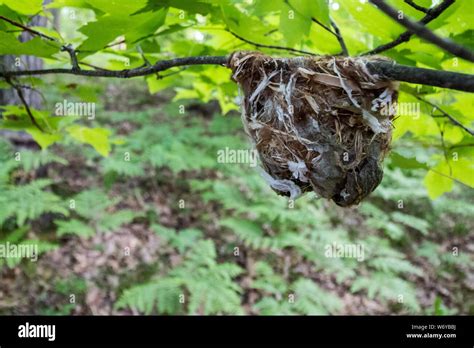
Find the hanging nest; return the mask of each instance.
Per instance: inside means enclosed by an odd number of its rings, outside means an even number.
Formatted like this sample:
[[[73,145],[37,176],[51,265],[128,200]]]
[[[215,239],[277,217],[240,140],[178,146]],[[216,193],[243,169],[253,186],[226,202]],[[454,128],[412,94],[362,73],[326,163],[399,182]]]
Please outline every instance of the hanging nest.
[[[382,161],[389,150],[394,111],[391,105],[397,101],[397,84],[389,81],[383,81],[368,71],[365,64],[370,60],[380,60],[385,58],[355,58],[324,56],[318,57],[274,58],[255,52],[236,52],[230,56],[229,65],[233,72],[233,78],[242,88],[244,95],[242,102],[242,118],[245,129],[258,152],[264,170],[262,174],[274,191],[294,199],[305,192],[313,191],[321,197],[331,199],[337,204],[345,207],[357,204],[378,186],[383,176]]]

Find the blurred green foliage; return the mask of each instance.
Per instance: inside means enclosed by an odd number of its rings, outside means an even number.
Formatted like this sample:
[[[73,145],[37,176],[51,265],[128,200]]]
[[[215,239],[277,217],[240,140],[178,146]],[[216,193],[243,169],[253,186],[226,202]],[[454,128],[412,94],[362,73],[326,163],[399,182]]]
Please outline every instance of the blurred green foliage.
[[[158,110],[154,109],[129,113],[105,113],[95,121],[101,126],[115,128],[126,120],[131,120],[133,131],[115,145],[109,157],[105,158],[92,151],[86,151],[83,161],[94,163],[97,187],[86,187],[76,195],[57,191],[60,183],[38,179],[22,183],[11,181],[17,175],[36,172],[25,155],[25,161],[15,161],[13,150],[2,141],[3,174],[3,192],[34,190],[36,210],[28,210],[24,196],[11,194],[0,207],[3,216],[3,237],[15,236],[17,229],[28,228],[44,213],[55,213],[51,232],[62,238],[87,238],[99,233],[110,233],[133,221],[143,221],[164,243],[166,252],[181,257],[177,265],[157,265],[156,270],[137,284],[126,286],[116,304],[116,309],[133,308],[141,313],[182,314],[240,314],[244,313],[277,314],[334,314],[347,312],[348,304],[328,284],[317,280],[329,277],[333,286],[380,303],[398,313],[430,313],[445,314],[469,310],[460,304],[471,296],[466,288],[452,295],[459,301],[449,309],[441,302],[421,305],[419,300],[424,292],[423,280],[428,269],[441,279],[454,277],[461,282],[474,267],[474,256],[465,249],[455,255],[446,244],[451,239],[468,235],[473,226],[468,218],[472,213],[473,192],[457,188],[449,195],[430,201],[427,190],[420,186],[424,168],[403,169],[387,160],[383,184],[358,208],[346,213],[309,194],[293,203],[276,195],[269,189],[256,170],[247,164],[223,164],[217,162],[217,151],[224,146],[241,149],[250,149],[241,129],[239,117],[215,115],[209,120],[190,114],[180,115],[181,104],[171,103]],[[175,186],[170,192],[176,202],[184,189],[187,204],[214,208],[209,212],[204,207],[194,225],[174,228],[161,224],[151,205],[146,202],[140,210],[117,209],[134,191],[130,188],[119,196],[109,194],[118,186],[125,185],[131,180],[154,183],[160,187]],[[68,166],[67,154],[79,150],[76,144],[64,141],[53,151],[41,150],[41,166]],[[328,257],[325,250],[334,243],[345,245],[360,245],[364,251],[363,260],[349,257]],[[255,292],[256,298],[251,308],[242,307],[243,293]],[[250,258],[252,265],[241,265],[235,251]],[[193,214],[189,208],[175,211],[176,218]],[[216,226],[219,234],[211,237],[208,226]],[[126,152],[130,161],[123,160]],[[248,278],[243,287],[242,277]],[[48,204],[36,206],[39,201]],[[105,182],[105,189],[98,188]]]
[[[232,0],[169,1],[139,0],[131,2],[56,0],[42,7],[42,0],[32,0],[21,4],[13,0],[1,0],[0,15],[25,23],[32,14],[41,14],[53,21],[52,10],[57,10],[58,27],[34,28],[54,38],[57,42],[36,38],[23,44],[18,41],[18,29],[6,22],[0,21],[0,54],[28,54],[43,58],[50,67],[70,67],[68,54],[60,50],[62,44],[70,43],[79,50],[79,61],[115,71],[142,66],[145,60],[151,63],[174,56],[226,55],[235,50],[256,49],[254,45],[239,40],[232,34],[263,45],[276,45],[309,51],[319,54],[338,54],[341,49],[336,37],[323,27],[331,28],[331,19],[338,25],[351,55],[355,56],[395,39],[404,31],[403,27],[388,18],[367,1],[347,0],[297,0],[254,1]],[[395,122],[394,138],[401,141],[413,141],[419,145],[432,147],[434,151],[419,153],[413,151],[403,156],[409,161],[415,161],[429,168],[423,181],[433,199],[453,189],[453,179],[474,187],[474,152],[470,135],[444,118],[433,107],[415,98],[421,96],[429,102],[439,106],[468,127],[473,123],[474,99],[471,94],[403,84],[399,102],[422,104],[416,116],[408,110],[401,110]],[[144,77],[151,93],[159,93],[170,87],[176,91],[175,100],[198,99],[205,103],[217,99],[223,114],[236,109],[237,86],[230,80],[229,71],[222,67],[195,66],[186,69],[174,68],[161,74]],[[102,156],[107,156],[113,143],[110,132],[106,129],[71,124],[73,118],[51,117],[53,108],[32,111],[39,123],[48,133],[42,133],[34,127],[24,109],[6,105],[0,128],[28,131],[44,149],[68,135],[77,142],[91,144]],[[468,73],[474,73],[473,64],[457,58],[413,36],[410,40],[383,53],[401,64]],[[456,1],[438,18],[427,26],[463,45],[472,37],[474,8],[470,1]],[[89,82],[79,86],[62,85],[72,101],[93,101],[98,94]],[[425,15],[402,0],[390,0],[391,4],[413,19],[420,19]],[[21,81],[45,88],[41,79],[25,77]],[[436,6],[439,2],[427,0],[417,1],[424,7]],[[284,51],[258,47],[271,54],[290,54]]]
[[[385,163],[385,176],[382,184],[360,207],[344,211],[308,194],[292,204],[269,189],[256,170],[241,164],[223,164],[216,162],[216,152],[222,148],[249,149],[241,129],[240,119],[236,117],[238,90],[224,67],[195,66],[138,79],[155,99],[172,91],[173,101],[160,108],[147,108],[144,90],[135,95],[131,87],[125,100],[113,99],[110,106],[103,102],[111,87],[95,79],[64,77],[24,78],[19,81],[43,89],[47,96],[43,110],[32,110],[37,122],[48,132],[42,133],[32,125],[24,107],[4,105],[0,128],[30,133],[42,151],[17,150],[4,140],[0,141],[0,243],[39,243],[41,254],[61,247],[63,243],[112,233],[138,222],[158,236],[163,245],[163,258],[179,257],[177,262],[162,261],[120,284],[115,310],[133,309],[140,314],[318,314],[365,313],[370,305],[392,313],[434,314],[473,313],[472,288],[463,284],[472,276],[474,261],[471,248],[473,224],[474,149],[470,136],[440,116],[438,111],[415,97],[421,97],[450,113],[468,127],[473,125],[474,98],[468,93],[401,84],[400,103],[421,103],[419,116],[401,112],[395,121],[393,151]],[[61,44],[70,43],[80,50],[79,61],[108,69],[128,69],[176,56],[226,55],[235,50],[255,49],[254,45],[240,41],[232,33],[261,44],[286,46],[319,54],[339,54],[341,49],[336,37],[311,20],[311,16],[328,27],[332,18],[338,25],[353,57],[398,37],[405,30],[365,1],[350,0],[327,1],[147,0],[127,1],[83,0],[54,0],[43,8],[41,0],[0,0],[0,15],[25,23],[38,12],[53,21],[52,9],[59,9],[59,33],[51,26],[34,28],[60,41],[52,42],[37,38],[21,44],[18,40],[19,32],[9,24],[0,21],[0,54],[40,56],[48,67],[70,67],[68,54],[60,51]],[[383,53],[401,64],[471,73],[474,66],[416,38]],[[428,27],[463,44],[473,31],[472,2],[458,1]],[[97,103],[95,120],[54,116],[55,104],[64,100]],[[332,243],[362,246],[365,254],[362,261],[346,257],[326,257],[325,252]],[[166,202],[176,204],[183,197],[193,205],[181,209],[142,199],[143,193],[168,187]],[[84,295],[88,287],[75,278],[56,283],[54,292],[62,297],[71,292]],[[217,101],[221,111],[216,114],[204,108],[204,116],[190,109],[189,99],[205,105]],[[401,0],[389,1],[415,20],[424,16]],[[70,314],[75,307],[64,301],[55,308],[43,309],[45,314]],[[73,168],[73,175],[93,177],[78,188],[70,185],[67,168]],[[25,266],[19,258],[1,262],[2,270]],[[164,207],[173,210],[175,222],[160,221]],[[66,173],[53,178],[37,174],[47,168]],[[262,48],[266,53],[283,56],[287,52]],[[126,204],[130,199],[140,201],[139,207],[130,208]],[[430,6],[430,0],[418,0],[421,5]],[[129,112],[126,106],[144,106]]]

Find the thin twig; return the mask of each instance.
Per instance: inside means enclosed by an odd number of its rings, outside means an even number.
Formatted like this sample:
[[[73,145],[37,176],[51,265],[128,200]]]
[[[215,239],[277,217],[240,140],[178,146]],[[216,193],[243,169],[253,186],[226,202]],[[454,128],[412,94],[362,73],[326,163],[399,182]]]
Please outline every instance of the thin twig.
[[[424,13],[428,13],[429,9],[426,8],[422,6],[418,5],[412,0],[404,0],[405,4],[406,3],[415,9],[419,11]]]
[[[29,85],[22,85],[18,84],[17,86],[20,88],[30,90],[33,92],[37,93],[40,96],[44,103],[47,103],[47,100],[43,93],[41,91],[34,87]]]
[[[447,150],[444,138],[444,127],[443,125],[443,130],[438,124],[438,127],[440,134],[441,145],[446,163],[448,164],[449,170],[449,175],[452,176],[452,169],[451,164],[449,161],[448,150]]]
[[[386,44],[381,45],[369,51],[362,54],[362,56],[367,55],[379,54],[380,53],[395,47],[405,42],[409,41],[413,34],[409,31],[405,31],[407,32],[402,33],[398,38]],[[439,16],[443,12],[452,4],[453,4],[455,0],[444,0],[441,4],[434,8],[428,10],[427,14],[421,19],[419,23],[426,25]]]
[[[398,11],[389,5],[383,0],[368,0],[373,4],[377,6],[380,10],[403,26],[411,32],[423,39],[434,44],[435,45],[456,56],[460,57],[469,61],[474,62],[474,52],[460,45],[449,39],[438,36],[421,24],[412,20],[405,16],[399,16]]]
[[[450,122],[466,131],[468,133],[472,136],[474,136],[474,131],[465,126],[460,122],[452,116],[435,104],[415,94],[415,98],[429,105],[437,110],[442,113],[444,117],[449,118]]]
[[[218,65],[227,66],[228,56],[195,56],[193,57],[185,57],[159,61],[152,66],[121,70],[109,70],[105,69],[95,70],[83,70],[75,71],[71,69],[60,68],[33,70],[1,71],[0,69],[0,76],[5,78],[19,76],[43,75],[50,74],[68,74],[81,76],[98,77],[133,78],[132,77],[144,76],[176,67],[192,65]]]
[[[92,64],[84,62],[80,62],[80,65],[82,65],[90,67],[96,70],[105,71],[107,71],[107,69],[102,68]]]
[[[266,48],[270,49],[283,50],[302,54],[314,56],[315,55],[314,53],[302,50],[295,49],[290,47],[279,46],[273,45],[268,45],[262,44],[246,39],[235,33],[229,29],[227,29],[228,32],[238,39],[254,46],[258,48]]]
[[[331,25],[334,29],[335,30],[331,30],[331,28],[324,24],[316,18],[314,17],[310,17],[312,22],[316,23],[318,25],[324,29],[328,32],[335,36],[339,43],[341,47],[342,51],[342,55],[343,55],[347,56],[348,54],[347,48],[344,41],[339,29],[334,21],[331,18]],[[305,14],[303,14],[298,11],[290,4],[289,0],[285,0],[284,2],[294,11],[298,13],[301,16],[305,17]]]
[[[324,29],[333,35],[334,35],[337,39],[338,35],[335,31],[331,30],[328,26],[325,25],[317,19],[313,17],[311,17],[311,21],[317,24]]]
[[[137,45],[137,50],[141,56],[144,62],[145,66],[150,66],[152,65],[146,57],[140,45]]]
[[[106,45],[105,48],[107,48],[114,47],[114,46],[126,43],[126,41],[127,40],[123,39],[121,40],[120,40],[117,42]]]
[[[466,144],[456,144],[449,147],[450,151],[451,150],[455,148],[470,147],[474,147],[474,143],[468,143]]]
[[[54,38],[39,32],[22,24],[12,20],[6,17],[0,15],[0,19],[5,21],[30,33],[44,38],[48,40],[57,42],[57,39]]]
[[[176,71],[171,72],[167,74],[162,75],[158,75],[157,78],[162,79],[163,79],[170,76],[178,74],[183,71],[187,70],[189,68],[187,67],[182,67],[180,68]]]
[[[337,36],[337,34],[329,27],[324,24],[317,19],[313,17],[310,17],[312,22],[316,23],[317,24],[327,31],[334,35],[335,36]],[[304,18],[307,15],[303,14],[293,7],[289,1],[290,0],[284,0],[284,3],[294,11]]]
[[[59,43],[57,39],[41,33],[20,23],[17,22],[3,16],[0,16],[0,20],[1,19],[34,35],[36,35],[51,41]],[[77,59],[76,52],[71,44],[63,44],[60,49],[61,51],[65,51],[69,54],[72,67],[73,71],[80,70],[80,68]]]
[[[342,50],[341,54],[345,56],[348,56],[348,52],[347,47],[338,27],[335,22],[331,19],[331,21],[330,19],[331,25],[334,29],[334,31],[332,30],[328,27],[315,18],[311,16],[311,20],[327,31],[335,36],[338,41],[340,45]]]
[[[24,106],[27,114],[29,117],[33,125],[37,128],[42,132],[44,133],[44,132],[43,128],[39,125],[34,117],[24,96],[22,90],[22,88],[18,86],[13,82],[12,82],[10,78],[6,78],[6,82],[11,85],[16,92],[20,100]]]
[[[70,57],[72,68],[72,70],[76,70],[74,71],[80,70],[75,50],[71,44],[66,44],[68,45],[64,45],[61,47],[61,51],[67,51]]]
[[[347,47],[343,38],[338,27],[335,22],[331,19],[331,24],[334,29],[335,33],[336,33],[336,37],[341,47],[342,51],[342,55],[347,56],[349,55]]]

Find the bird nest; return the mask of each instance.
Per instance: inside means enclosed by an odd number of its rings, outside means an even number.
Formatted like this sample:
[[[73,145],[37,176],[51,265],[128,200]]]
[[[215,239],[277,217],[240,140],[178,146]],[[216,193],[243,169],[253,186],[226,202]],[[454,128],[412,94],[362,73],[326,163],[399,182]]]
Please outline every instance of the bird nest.
[[[242,102],[242,118],[245,129],[257,150],[264,170],[262,174],[273,190],[294,200],[304,192],[313,191],[321,197],[331,199],[337,204],[344,207],[357,204],[378,186],[383,176],[382,162],[390,147],[392,126],[391,121],[394,115],[393,106],[397,99],[397,84],[389,81],[383,81],[376,75],[371,74],[366,66],[367,62],[384,58],[352,58],[327,56],[315,57],[275,58],[254,52],[236,52],[230,56],[229,65],[233,72],[233,78],[242,88],[244,95]]]

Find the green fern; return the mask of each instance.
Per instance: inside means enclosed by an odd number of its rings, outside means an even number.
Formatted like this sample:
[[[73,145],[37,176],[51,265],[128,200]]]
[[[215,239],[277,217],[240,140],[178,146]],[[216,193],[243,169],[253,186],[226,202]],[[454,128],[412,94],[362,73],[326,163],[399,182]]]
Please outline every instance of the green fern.
[[[125,160],[125,152],[128,152],[128,149],[123,151],[116,149],[113,154],[108,157],[102,161],[102,170],[105,175],[118,174],[116,175],[127,177],[136,177],[144,175],[144,171],[143,169],[141,160],[139,156],[134,154],[130,154],[130,158],[127,160]]]
[[[132,221],[137,217],[142,216],[142,214],[126,209],[119,210],[115,212],[109,212],[118,201],[117,199],[110,199],[105,192],[99,189],[92,189],[81,192],[69,200],[69,207],[78,217],[77,219],[65,220],[56,220],[55,222],[58,227],[57,232],[58,236],[69,235],[76,235],[84,237],[91,237],[96,231],[105,233],[117,230],[119,227]]]
[[[132,287],[124,292],[120,298],[115,304],[116,308],[123,308],[130,307],[142,313],[147,314],[153,313],[156,306],[157,313],[168,314],[179,314],[182,306],[179,297],[182,292],[183,280],[176,278],[164,278],[151,283]]]
[[[179,266],[171,271],[166,277],[158,279],[150,283],[133,287],[125,291],[117,303],[117,308],[132,307],[144,313],[152,313],[155,309],[160,313],[178,314],[186,312],[190,314],[241,314],[240,298],[241,288],[232,280],[241,273],[241,269],[237,265],[229,263],[217,263],[214,243],[210,240],[205,240],[197,243],[186,255],[184,262]],[[189,299],[187,299],[186,293],[189,293]],[[181,298],[185,300],[181,302]]]
[[[365,222],[368,227],[381,230],[390,238],[397,241],[401,240],[405,235],[405,229],[403,225],[396,223],[391,221],[389,214],[385,212],[381,209],[374,205],[369,202],[364,202],[361,206],[360,211],[367,217]]]
[[[196,229],[183,229],[178,232],[173,229],[162,226],[163,225],[154,224],[150,227],[158,235],[166,241],[172,246],[176,248],[180,253],[183,253],[191,247],[201,238],[203,234],[200,230]]]
[[[58,213],[68,217],[69,212],[66,208],[64,203],[61,198],[52,193],[44,190],[51,185],[52,181],[44,179],[39,179],[26,185],[12,186],[4,187],[0,200],[0,226],[9,218],[15,218],[15,222],[17,226],[23,226],[29,220],[33,220],[46,213]]]
[[[298,313],[308,315],[322,315],[335,314],[341,310],[343,306],[342,302],[337,295],[333,294],[322,289],[309,279],[299,279],[291,286],[294,290],[295,296],[294,304]]]
[[[252,281],[251,286],[253,289],[257,289],[264,292],[266,294],[276,295],[280,299],[287,290],[287,284],[285,280],[279,275],[275,273],[272,267],[266,262],[262,261],[258,261],[254,266],[255,272],[255,279]]]
[[[391,214],[392,219],[397,222],[401,223],[414,229],[420,232],[424,235],[426,236],[428,234],[428,230],[430,226],[428,222],[424,220],[408,214],[406,214],[399,212],[395,212]]]
[[[95,232],[94,229],[84,222],[76,219],[72,219],[68,220],[59,220],[55,221],[57,227],[57,233],[58,237],[64,236],[69,234],[76,235],[87,238],[88,237],[93,236]]]
[[[55,249],[59,246],[57,244],[48,242],[43,240],[31,239],[26,239],[24,238],[29,230],[27,226],[25,226],[15,230],[10,233],[2,240],[0,240],[0,244],[13,243],[19,248],[23,245],[31,245],[35,246],[37,253],[36,257],[39,257],[40,255]],[[0,259],[0,267],[4,265],[4,264],[8,267],[12,268],[16,266],[21,263],[23,259],[19,257],[8,257],[10,258]]]
[[[111,232],[117,230],[121,226],[128,223],[132,222],[136,218],[143,215],[141,213],[137,213],[131,210],[120,210],[116,212],[103,215],[100,219],[95,222],[96,229],[100,232],[105,232],[103,233]]]
[[[409,261],[398,258],[392,257],[376,257],[369,260],[368,264],[376,270],[394,274],[405,273],[415,274],[416,275],[421,276],[423,272],[420,268],[413,266]]]
[[[372,299],[379,298],[382,302],[403,303],[406,307],[406,308],[412,312],[420,312],[420,307],[416,295],[416,291],[414,286],[408,282],[391,274],[387,274],[382,272],[374,272],[368,277],[359,276],[353,283],[351,287],[352,292],[356,293],[362,290],[367,291],[368,297]]]
[[[342,309],[343,304],[337,295],[333,294],[322,289],[312,281],[308,279],[299,278],[288,288],[293,290],[287,290],[287,296],[283,296],[278,292],[272,297],[266,296],[257,301],[253,307],[257,312],[263,315],[270,315],[274,314],[285,315],[321,315],[336,314]]]
[[[278,300],[272,297],[264,297],[255,303],[252,308],[260,315],[295,315],[294,309],[287,300]]]
[[[280,249],[291,246],[303,246],[304,242],[302,236],[288,231],[281,232],[274,236],[266,236],[261,226],[257,223],[253,221],[234,218],[227,218],[220,221],[220,225],[230,229],[247,245],[255,249]]]
[[[28,172],[34,170],[36,170],[42,166],[53,163],[57,163],[63,165],[67,165],[68,161],[63,158],[52,153],[46,150],[40,151],[20,151],[20,163],[23,169]]]
[[[74,196],[70,201],[71,209],[75,211],[79,215],[84,218],[90,220],[97,220],[102,216],[106,214],[106,210],[111,207],[115,204],[118,203],[118,199],[110,199],[105,192],[99,189],[96,188],[88,190],[85,190]]]

